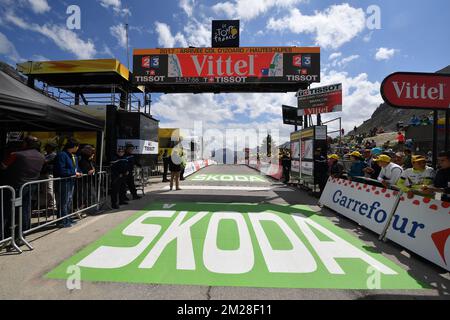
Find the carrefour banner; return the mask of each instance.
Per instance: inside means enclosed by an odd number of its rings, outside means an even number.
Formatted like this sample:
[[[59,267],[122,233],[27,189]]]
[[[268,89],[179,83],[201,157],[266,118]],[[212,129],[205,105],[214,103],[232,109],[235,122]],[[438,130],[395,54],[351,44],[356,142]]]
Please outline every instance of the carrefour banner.
[[[450,270],[450,223],[450,203],[418,196],[408,197],[395,191],[346,180],[330,178],[321,197],[320,202],[327,207],[371,230],[378,234],[382,234],[386,228],[387,230],[385,237],[390,240],[440,266],[446,270]]]
[[[133,72],[134,82],[141,85],[158,84],[202,85],[219,84],[228,84],[243,85],[251,83],[266,83],[287,84],[320,82],[320,47],[242,47],[240,48],[201,48],[155,49],[135,49],[133,55]]]
[[[386,235],[388,239],[402,246],[442,267],[447,270],[450,270],[450,241],[448,241],[450,234],[450,203],[440,201],[417,196],[410,198],[402,196],[396,211]]]
[[[391,190],[387,190],[361,183],[353,182],[347,180],[330,178],[320,199],[320,203],[376,233],[381,234],[388,221],[389,215],[392,211],[395,205],[395,197],[397,193]]]

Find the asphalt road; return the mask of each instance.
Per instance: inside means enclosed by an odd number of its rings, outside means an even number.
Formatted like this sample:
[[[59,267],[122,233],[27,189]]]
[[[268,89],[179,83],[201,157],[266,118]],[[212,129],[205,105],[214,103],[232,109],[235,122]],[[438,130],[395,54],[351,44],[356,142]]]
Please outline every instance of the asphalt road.
[[[326,209],[320,209],[317,205],[317,200],[304,192],[267,178],[250,180],[250,176],[259,176],[257,172],[245,166],[213,166],[204,169],[182,182],[182,191],[169,191],[167,183],[154,182],[146,191],[145,197],[119,209],[87,217],[70,229],[52,229],[28,236],[35,250],[17,254],[0,251],[0,299],[199,299],[370,299],[450,299],[450,274],[442,269],[392,243],[379,242],[375,234],[359,226],[355,223]],[[379,253],[402,268],[414,279],[426,284],[430,289],[410,290],[366,290],[344,289],[295,289],[224,286],[149,284],[96,281],[82,281],[80,289],[68,289],[66,280],[49,279],[44,276],[63,262],[110,231],[148,205],[157,202],[168,204],[179,203],[240,203],[290,205],[301,204],[308,205],[317,214],[325,217],[335,225],[363,242],[366,246]],[[229,176],[240,176],[240,182]]]

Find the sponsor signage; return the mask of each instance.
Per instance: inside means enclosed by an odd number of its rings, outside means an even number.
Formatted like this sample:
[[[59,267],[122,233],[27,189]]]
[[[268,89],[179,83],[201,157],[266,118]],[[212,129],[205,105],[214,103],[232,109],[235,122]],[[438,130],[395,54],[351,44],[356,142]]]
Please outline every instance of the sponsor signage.
[[[282,108],[283,119],[283,123],[289,125],[297,125],[301,126],[303,122],[303,119],[297,115],[297,108],[289,106],[283,105]]]
[[[450,106],[450,74],[422,73],[398,72],[390,75],[382,82],[381,89],[381,94],[385,102],[393,107],[402,108],[435,109],[448,109]]]
[[[162,204],[154,203],[145,210],[138,213],[97,241],[79,252],[45,276],[49,278],[66,279],[74,276],[67,272],[69,266],[79,266],[81,281],[101,281],[189,285],[288,288],[393,289],[420,289],[422,285],[396,264],[370,248],[363,242],[336,226],[326,218],[318,215],[306,206],[291,206],[267,204],[247,204],[181,203]],[[375,273],[377,281],[375,286],[373,279]]]
[[[338,112],[342,111],[342,84],[336,84],[323,87],[303,90],[297,91],[298,107],[298,116],[310,115],[317,114],[325,113]]]
[[[376,233],[381,234],[388,220],[388,216],[392,211],[395,205],[395,196],[393,191],[361,183],[353,182],[346,180],[330,178],[320,199],[320,203],[363,226]]]
[[[386,235],[388,239],[423,257],[449,271],[450,271],[450,221],[449,217],[450,211],[450,204],[445,202],[416,196],[409,198],[405,196],[401,199]]]
[[[118,139],[117,142],[117,146],[118,148],[122,148],[124,149],[127,144],[131,144],[135,147],[134,148],[133,154],[148,155],[157,155],[158,153],[158,142],[151,141],[147,140],[131,139]]]
[[[447,270],[450,270],[450,221],[449,217],[450,211],[450,203],[444,202],[415,195],[410,198],[395,191],[360,183],[339,179],[330,178],[320,200],[322,204],[378,234],[382,233],[390,221],[385,237],[390,240],[423,257]],[[395,205],[398,199],[398,206]]]
[[[212,20],[212,48],[227,47],[239,47],[240,39],[239,40],[240,34],[239,32],[240,28],[240,20]]]
[[[268,181],[262,175],[233,175],[211,174],[198,174],[188,179],[191,181],[208,182],[236,182],[241,183],[239,182],[252,183],[260,182],[264,183]]]
[[[235,90],[245,91],[246,85],[279,84],[279,89],[272,89],[277,92],[281,90],[282,84],[307,84],[320,81],[320,48],[314,47],[245,47],[241,48],[198,48],[176,49],[135,49],[133,61],[133,82],[138,85],[145,85],[154,89],[170,85],[173,91],[188,87],[190,91],[199,88],[205,91],[220,91],[220,87],[224,85],[235,87]],[[291,87],[284,86],[284,93]],[[270,91],[270,87],[265,87],[266,91]]]

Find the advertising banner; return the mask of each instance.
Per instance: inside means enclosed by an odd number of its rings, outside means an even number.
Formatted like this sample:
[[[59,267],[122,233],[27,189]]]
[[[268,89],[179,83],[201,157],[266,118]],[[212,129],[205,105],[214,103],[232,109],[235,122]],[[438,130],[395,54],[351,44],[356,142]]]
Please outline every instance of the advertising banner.
[[[450,234],[450,203],[443,202],[438,200],[424,198],[420,196],[415,196],[411,198],[402,196],[389,228],[386,235],[388,239],[425,258],[449,271],[450,271],[450,241],[448,241]]]
[[[300,90],[297,94],[298,102],[298,116],[311,115],[316,114],[336,112],[342,111],[342,84],[336,84],[323,87],[304,90]]]
[[[212,20],[212,48],[227,47],[239,47],[240,41],[239,37],[240,37],[239,31],[240,29],[240,20]]]
[[[388,222],[389,215],[395,207],[395,199],[398,193],[393,191],[361,183],[352,182],[347,180],[329,178],[328,182],[320,199],[320,203],[327,207],[352,220],[372,231],[378,234],[382,233],[384,228]]]
[[[185,85],[207,86],[221,84],[244,86],[248,84],[288,84],[320,82],[320,47],[243,47],[241,48],[206,48],[150,49],[134,49],[133,70],[134,83],[141,85],[151,85],[155,86],[168,84],[175,85]]]
[[[381,95],[386,103],[393,107],[402,108],[435,109],[448,109],[450,106],[450,74],[422,73],[398,72],[390,75],[382,82],[381,89]]]
[[[117,142],[117,147],[120,148],[125,148],[126,144],[131,144],[135,147],[134,148],[133,154],[150,155],[157,155],[158,153],[158,142],[151,141],[147,140],[131,139],[118,139]]]
[[[282,107],[283,123],[289,125],[296,125],[301,126],[303,122],[303,120],[301,116],[300,118],[297,114],[298,109],[294,107],[283,105]]]

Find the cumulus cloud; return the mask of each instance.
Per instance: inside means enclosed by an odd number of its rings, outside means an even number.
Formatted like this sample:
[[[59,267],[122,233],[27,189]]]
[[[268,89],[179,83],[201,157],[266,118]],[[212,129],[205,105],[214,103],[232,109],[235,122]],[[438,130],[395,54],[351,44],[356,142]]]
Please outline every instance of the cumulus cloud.
[[[346,72],[333,70],[326,73],[322,73],[320,82],[329,84],[342,83],[343,91],[343,111],[338,113],[324,114],[322,118],[325,120],[330,120],[337,117],[341,117],[344,119],[343,124],[346,132],[352,130],[355,125],[359,126],[363,121],[367,120],[383,101],[380,94],[380,83],[377,81],[373,82],[369,80],[368,74],[362,73],[353,77]],[[317,87],[322,85],[316,84],[312,87]]]
[[[101,3],[99,4],[105,8],[112,8],[115,13],[123,16],[128,15],[130,16],[131,15],[131,11],[127,8],[123,8],[122,5],[121,0],[97,0]]]
[[[179,32],[177,34],[173,35],[172,33],[169,25],[156,21],[158,22],[155,22],[156,31],[158,35],[158,45],[165,48],[171,48],[179,46],[182,47],[187,47],[187,42],[184,36],[184,35]]]
[[[295,34],[306,33],[314,34],[316,44],[326,48],[337,49],[357,36],[365,29],[365,12],[360,8],[355,8],[346,3],[339,5],[333,5],[322,12],[316,11],[314,15],[304,15],[296,8],[291,10],[290,14],[279,19],[270,18],[268,23],[267,28],[271,30],[282,31],[287,30]]]
[[[375,56],[376,61],[389,60],[394,56],[397,51],[396,49],[390,49],[382,47],[378,49],[376,54]]]
[[[189,17],[191,17],[193,15],[193,11],[195,4],[195,0],[180,0],[179,3],[179,5],[188,16]]]
[[[21,60],[20,56],[16,49],[14,45],[7,37],[7,36],[0,32],[0,55],[3,55],[7,57],[14,62],[17,62]]]
[[[51,9],[47,1],[48,0],[28,0],[31,6],[32,11],[38,14],[44,13],[50,10]]]
[[[60,25],[50,24],[40,25],[33,23],[29,23],[17,16],[13,12],[9,12],[4,16],[4,20],[22,29],[36,32],[52,40],[61,50],[69,52],[73,54],[80,59],[88,59],[94,57],[97,52],[95,45],[91,39],[85,40],[81,39],[78,34],[70,30],[64,25]]]
[[[334,52],[336,53],[332,53],[329,57],[330,62],[331,61],[336,59],[342,56],[342,53],[340,52]]]
[[[127,42],[127,40],[125,26],[121,24],[117,24],[119,25],[111,26],[110,28],[110,32],[113,37],[117,39],[119,46],[126,48]]]
[[[304,2],[304,0],[234,0],[230,1],[220,2],[213,6],[212,8],[215,13],[219,15],[224,15],[229,18],[233,18],[245,20],[249,20],[253,19],[275,7],[287,9],[291,9],[295,5],[299,3]]]

